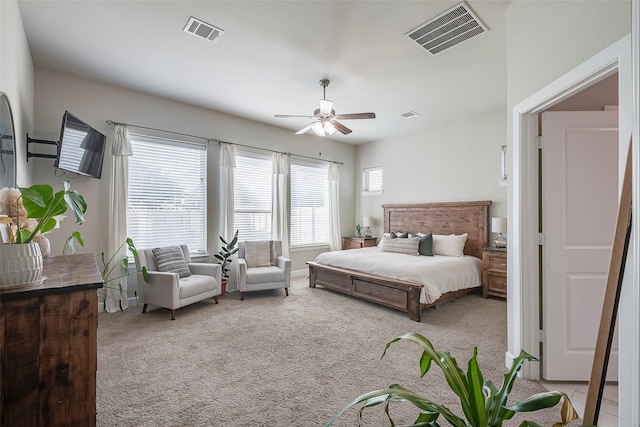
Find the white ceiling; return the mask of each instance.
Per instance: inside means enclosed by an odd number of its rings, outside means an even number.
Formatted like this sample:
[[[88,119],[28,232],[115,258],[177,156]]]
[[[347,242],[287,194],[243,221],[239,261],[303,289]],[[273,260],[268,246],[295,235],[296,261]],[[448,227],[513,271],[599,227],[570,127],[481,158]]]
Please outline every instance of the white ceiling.
[[[333,139],[355,144],[416,132],[438,123],[483,110],[498,108],[506,102],[506,50],[505,11],[510,1],[467,1],[472,10],[488,28],[488,32],[436,55],[432,55],[407,38],[404,34],[461,2],[453,1],[44,1],[18,0],[34,65],[121,86],[216,110],[295,131],[310,123],[304,118],[273,118],[274,114],[312,114],[323,94],[318,80],[328,77],[327,99],[333,100],[337,114],[375,111],[377,118],[372,120],[353,120],[342,122],[354,131],[348,135],[334,134]],[[213,44],[182,31],[191,15],[226,31],[217,43]],[[399,115],[413,110],[421,115],[405,120]]]

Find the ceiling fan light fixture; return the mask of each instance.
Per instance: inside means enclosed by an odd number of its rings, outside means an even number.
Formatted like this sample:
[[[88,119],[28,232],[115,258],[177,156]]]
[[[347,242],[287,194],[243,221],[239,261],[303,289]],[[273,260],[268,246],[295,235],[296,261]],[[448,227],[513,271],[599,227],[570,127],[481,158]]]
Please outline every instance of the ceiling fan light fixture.
[[[336,115],[332,101],[326,99],[326,88],[329,83],[329,79],[321,79],[320,84],[323,88],[323,99],[320,100],[320,108],[314,110],[313,116],[293,115],[275,115],[275,117],[284,118],[293,118],[297,117],[304,118],[313,119],[313,121],[294,133],[298,135],[303,134],[310,129],[317,135],[323,137],[332,135],[337,131],[344,135],[350,134],[352,130],[345,126],[339,121],[343,120],[366,119],[373,119],[377,116],[373,112],[359,113],[353,113]]]
[[[332,101],[324,99],[323,99],[321,100],[320,101],[320,114],[327,116],[331,115],[333,113],[332,106]]]
[[[322,137],[331,135],[336,132],[335,127],[328,121],[319,121],[315,123],[311,128],[313,132],[317,135]]]
[[[331,135],[335,133],[336,131],[336,129],[331,122],[325,122],[324,125],[325,132],[329,135]]]

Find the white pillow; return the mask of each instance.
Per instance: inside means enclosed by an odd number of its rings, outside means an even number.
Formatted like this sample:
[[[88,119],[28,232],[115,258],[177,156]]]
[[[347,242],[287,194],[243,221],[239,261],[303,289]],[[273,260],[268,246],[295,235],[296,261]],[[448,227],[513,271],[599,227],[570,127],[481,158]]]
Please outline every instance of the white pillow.
[[[404,254],[411,255],[418,255],[418,251],[420,239],[419,237],[405,238],[394,238],[383,236],[382,241],[382,252],[391,252]]]
[[[449,234],[451,235],[433,235],[433,255],[439,255],[457,257],[464,256],[464,247],[469,233],[465,233],[461,235]]]

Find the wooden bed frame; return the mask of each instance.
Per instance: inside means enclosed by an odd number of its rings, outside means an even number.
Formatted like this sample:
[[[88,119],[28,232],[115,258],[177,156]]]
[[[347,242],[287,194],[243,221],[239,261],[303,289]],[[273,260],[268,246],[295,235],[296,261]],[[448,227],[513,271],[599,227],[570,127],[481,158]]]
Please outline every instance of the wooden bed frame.
[[[384,232],[398,231],[425,232],[430,231],[434,234],[458,234],[469,233],[463,253],[481,258],[481,249],[489,244],[489,209],[492,201],[473,201],[467,202],[427,203],[415,204],[388,204],[382,205],[384,212]],[[315,288],[317,285],[400,310],[408,313],[411,320],[421,322],[422,310],[466,294],[478,288],[473,288],[445,293],[437,300],[429,304],[420,304],[421,285],[352,270],[322,265],[315,262],[307,262],[309,269],[309,286]]]

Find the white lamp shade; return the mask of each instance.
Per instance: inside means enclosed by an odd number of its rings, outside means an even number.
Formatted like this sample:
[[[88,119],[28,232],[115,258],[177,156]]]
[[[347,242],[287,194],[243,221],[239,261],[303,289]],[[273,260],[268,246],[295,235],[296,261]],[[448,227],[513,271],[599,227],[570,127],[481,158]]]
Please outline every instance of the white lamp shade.
[[[370,217],[363,217],[363,226],[366,227],[370,227],[374,226],[374,218],[369,216]]]
[[[491,226],[492,230],[490,230],[494,233],[506,233],[507,231],[507,218],[492,218]]]

